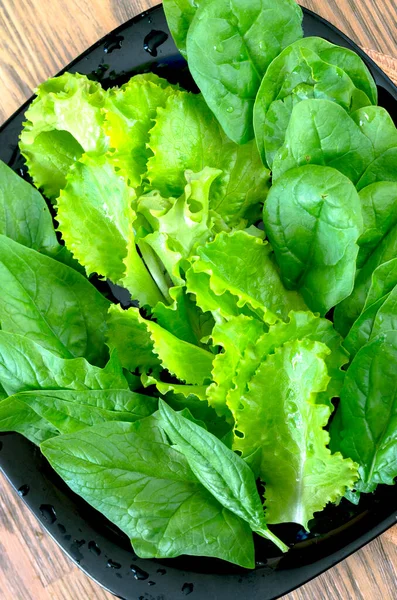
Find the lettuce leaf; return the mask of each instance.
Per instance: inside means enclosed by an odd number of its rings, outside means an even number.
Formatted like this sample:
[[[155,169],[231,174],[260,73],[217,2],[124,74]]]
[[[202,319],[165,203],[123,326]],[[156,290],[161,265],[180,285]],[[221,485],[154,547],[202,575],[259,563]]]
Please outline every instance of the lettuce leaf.
[[[207,389],[207,394],[209,405],[213,407],[219,416],[224,416],[233,422],[233,418],[226,402],[229,391],[233,388],[233,379],[238,369],[240,361],[247,347],[252,344],[253,340],[259,340],[267,328],[264,323],[256,319],[241,315],[238,317],[232,317],[227,321],[216,323],[211,336],[214,344],[223,347],[223,352],[216,355],[213,362],[212,376],[213,382]]]
[[[166,306],[164,303],[160,302],[156,305],[152,312],[158,324],[178,338],[185,341],[198,346],[203,345],[202,340],[210,335],[214,325],[214,320],[210,312],[205,313],[200,309],[194,301],[192,295],[188,294],[185,287],[172,287],[169,292],[173,302],[170,306]]]
[[[153,230],[143,238],[144,244],[149,245],[164,265],[171,279],[175,285],[183,285],[184,281],[181,270],[183,262],[190,257],[196,247],[205,243],[212,235],[212,226],[213,222],[209,208],[209,199],[211,187],[222,172],[207,167],[197,174],[190,171],[185,171],[186,182],[184,193],[177,199],[163,199],[158,197],[158,192],[153,192],[141,197],[138,202],[137,211],[145,217]]]
[[[217,235],[214,241],[198,248],[197,252],[198,258],[192,265],[193,273],[204,273],[208,275],[211,292],[221,297],[226,293],[228,302],[234,297],[237,301],[235,307],[241,308],[247,306],[256,314],[268,323],[273,323],[280,319],[286,319],[290,310],[298,310],[307,308],[304,302],[298,293],[285,290],[274,262],[270,245],[259,238],[242,231],[237,231],[227,234],[222,232]],[[194,292],[190,280],[188,290]]]
[[[248,524],[225,508],[205,489],[192,472],[184,456],[170,446],[155,417],[150,417],[136,423],[106,423],[73,434],[65,435],[47,441],[41,445],[42,452],[71,489],[100,511],[130,537],[135,552],[142,558],[171,558],[183,554],[218,557],[248,568],[254,568],[254,549],[251,531]]]
[[[20,151],[26,159],[29,172],[36,186],[42,188],[47,197],[55,199],[66,183],[66,176],[71,166],[85,152],[104,153],[108,144],[103,128],[104,117],[102,111],[107,99],[107,93],[101,87],[99,83],[89,80],[85,75],[65,73],[60,76],[48,80],[38,87],[36,99],[32,102],[25,114],[26,120],[20,139]]]
[[[352,488],[357,476],[357,466],[350,460],[344,460],[340,452],[332,455],[327,446],[330,435],[324,430],[331,412],[329,407],[317,403],[317,395],[327,389],[329,379],[324,359],[330,352],[324,344],[306,339],[286,343],[262,363],[248,385],[248,390],[241,397],[241,403],[236,412],[236,431],[234,447],[247,457],[261,447],[261,458],[260,477],[265,482],[266,516],[268,523],[294,522],[302,524],[307,530],[309,521],[315,512],[323,509],[328,502],[334,502],[343,496],[346,490]]]
[[[120,88],[111,88],[105,107],[105,115],[104,130],[109,138],[110,160],[120,175],[124,176],[132,187],[140,188],[146,170],[146,165],[150,152],[146,147],[149,140],[149,132],[154,123],[158,107],[164,107],[168,97],[173,94],[176,88],[163,79],[151,73],[146,73],[133,76],[127,83]]]
[[[160,366],[179,379],[187,384],[202,385],[211,379],[211,374],[213,355],[208,351],[180,339],[156,323],[142,318],[137,308],[130,308],[124,311],[117,305],[112,305],[109,310],[108,323],[108,344],[111,349],[116,348],[123,366],[133,371],[137,369],[145,373],[152,368],[157,373]]]
[[[88,280],[71,268],[33,250],[25,247],[0,234],[0,276],[2,284],[2,293],[0,297],[0,319],[2,330],[23,335],[59,356],[65,358],[85,357],[88,361],[101,366],[107,358],[105,339],[106,315],[110,303],[102,295]]]
[[[360,479],[355,488],[362,492],[373,492],[379,484],[393,485],[397,472],[397,442],[395,433],[397,426],[397,401],[396,397],[397,381],[396,361],[397,355],[397,331],[389,331],[381,335],[358,352],[348,370],[337,414],[340,417],[331,424],[331,447],[358,463]]]
[[[345,372],[341,369],[348,361],[348,353],[342,346],[342,338],[334,329],[331,321],[309,312],[295,312],[291,311],[287,322],[279,322],[270,326],[268,332],[250,340],[239,359],[238,365],[233,376],[232,386],[230,386],[226,399],[227,405],[234,415],[240,404],[240,398],[248,389],[249,384],[256,371],[269,355],[274,354],[276,350],[285,344],[300,340],[308,340],[326,345],[330,352],[324,358],[330,379],[326,390],[318,393],[317,398],[318,403],[327,405],[333,411],[332,398],[339,397],[343,385]],[[218,343],[226,348],[225,344],[219,335]],[[241,326],[243,323],[240,316]]]
[[[147,176],[151,187],[159,191],[163,197],[179,197],[183,192],[185,184],[184,171],[189,170],[198,173],[206,167],[222,170],[222,174],[211,189],[210,208],[216,211],[229,227],[239,227],[242,221],[251,224],[255,222],[268,192],[269,171],[263,167],[254,141],[241,147],[230,141],[224,134],[215,118],[200,95],[179,91],[169,97],[164,108],[158,108],[156,122],[150,133],[149,147],[153,154],[149,159]]]

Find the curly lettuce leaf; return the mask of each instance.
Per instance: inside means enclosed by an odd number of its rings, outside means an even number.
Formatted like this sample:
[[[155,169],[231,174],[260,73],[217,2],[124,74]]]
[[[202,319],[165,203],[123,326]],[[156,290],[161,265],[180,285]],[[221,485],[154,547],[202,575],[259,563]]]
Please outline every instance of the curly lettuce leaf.
[[[167,81],[151,73],[134,75],[127,83],[120,88],[112,88],[109,93],[105,109],[105,115],[104,130],[109,138],[109,158],[120,175],[124,176],[132,187],[140,188],[146,170],[146,166],[150,153],[146,147],[149,140],[149,131],[153,127],[158,107],[164,107],[168,97],[174,93],[175,87],[170,85]]]
[[[352,292],[356,271],[355,264],[359,248],[357,242],[362,230],[362,221],[360,199],[354,186],[350,180],[335,169],[313,165],[308,165],[296,169],[292,169],[279,178],[271,190],[264,208],[264,220],[265,230],[274,250],[284,284],[289,289],[298,289],[311,310],[324,315],[333,307],[345,299]]]
[[[397,331],[389,331],[381,335],[358,352],[348,370],[337,413],[338,418],[331,424],[331,447],[358,463],[360,479],[355,488],[361,492],[373,492],[379,484],[392,485],[397,475],[397,441],[396,437],[397,419],[397,373],[396,369],[397,351]]]
[[[174,303],[168,306],[161,302],[156,305],[152,312],[158,324],[178,338],[185,341],[198,346],[202,345],[202,340],[210,335],[214,325],[214,321],[210,312],[205,313],[200,309],[194,301],[193,296],[187,293],[186,287],[172,287],[169,292]]]
[[[248,568],[254,568],[254,547],[249,525],[221,505],[196,478],[183,455],[171,447],[156,418],[150,417],[136,423],[109,423],[49,440],[41,445],[41,449],[53,468],[60,474],[70,488],[103,514],[129,536],[135,552],[142,558],[171,558],[183,554],[218,557]]]
[[[254,102],[263,76],[272,60],[287,46],[303,36],[302,27],[302,9],[292,0],[279,0],[275,3],[271,0],[213,0],[200,3],[187,34],[187,54],[189,68],[208,105],[216,116],[227,136],[235,142],[241,144],[246,143],[254,137],[252,118]],[[211,31],[211,41],[209,44],[208,35]]]
[[[254,474],[246,462],[213,435],[195,423],[174,411],[164,401],[159,400],[160,425],[165,431],[175,448],[185,456],[193,472],[202,484],[223,506],[247,522],[253,531],[275,543],[283,551],[287,551],[288,547],[269,531],[265,520],[263,508],[257,488]]]
[[[267,323],[273,323],[280,319],[286,319],[290,310],[303,310],[307,307],[300,295],[296,292],[287,291],[282,284],[278,270],[274,262],[270,245],[259,238],[242,231],[237,231],[227,234],[222,232],[216,236],[215,240],[197,249],[198,258],[192,267],[195,273],[204,273],[209,275],[209,285],[212,292],[218,297],[227,292],[229,301],[231,295],[237,298],[237,308],[247,306]]]
[[[108,344],[111,349],[116,348],[123,366],[133,371],[137,369],[143,372],[153,369],[158,372],[160,366],[179,379],[187,384],[202,385],[210,380],[213,356],[210,352],[180,339],[156,323],[142,318],[138,309],[134,308],[123,310],[117,305],[112,305],[109,310],[108,321]]]
[[[66,188],[61,192],[57,202],[59,229],[68,248],[85,268],[88,274],[95,273],[108,278],[128,289],[134,299],[138,299],[143,305],[147,304],[153,306],[164,298],[146,267],[136,248],[133,226],[136,216],[132,208],[136,198],[134,190],[128,186],[124,178],[117,174],[107,155],[93,156],[85,154],[71,169],[68,175]]]
[[[232,384],[227,395],[227,405],[233,414],[238,410],[241,395],[247,391],[249,383],[257,370],[265,359],[285,344],[299,340],[309,340],[313,342],[322,342],[331,352],[324,357],[330,379],[326,390],[318,393],[317,398],[318,403],[327,405],[333,411],[332,398],[339,397],[343,385],[345,373],[341,368],[349,362],[347,351],[342,346],[342,337],[334,330],[332,322],[309,312],[295,312],[291,311],[287,322],[279,322],[269,327],[268,331],[261,336],[251,340],[241,356],[233,378]]]
[[[200,95],[179,91],[169,98],[164,108],[158,108],[156,122],[150,133],[149,147],[153,154],[149,159],[147,177],[152,188],[158,190],[165,197],[179,197],[183,192],[185,184],[184,171],[190,170],[196,173],[207,167],[221,170],[222,174],[211,189],[210,208],[216,211],[229,227],[240,226],[243,220],[250,225],[255,222],[268,192],[269,171],[262,166],[254,141],[240,147],[229,140],[222,131],[216,119]]]
[[[123,374],[122,368],[116,352],[112,352],[110,359],[104,368],[99,368],[90,364],[83,358],[61,358],[25,336],[0,331],[0,383],[9,396],[22,392],[33,390],[46,390],[69,389],[75,390],[96,389],[128,389],[128,383]]]
[[[151,415],[157,408],[157,400],[128,390],[38,390],[21,392],[0,402],[0,432],[17,431],[32,441],[37,444],[56,435],[76,432],[94,425],[114,421],[133,422]]]
[[[73,269],[1,235],[0,236],[0,276],[2,284],[2,293],[0,297],[0,318],[1,326],[4,331],[23,335],[59,356],[65,358],[85,357],[88,361],[101,366],[108,356],[105,341],[106,315],[110,302],[86,279]]]
[[[223,348],[223,352],[216,355],[213,362],[212,377],[213,381],[207,390],[207,396],[209,405],[213,407],[219,416],[224,416],[233,422],[233,418],[228,407],[226,402],[229,391],[232,389],[234,376],[238,369],[240,361],[247,347],[260,338],[267,329],[264,323],[256,319],[241,315],[238,317],[233,317],[227,321],[216,323],[211,336],[214,344]]]
[[[352,460],[344,460],[340,453],[332,454],[328,448],[329,434],[324,430],[331,413],[330,407],[317,403],[317,395],[327,389],[329,379],[324,359],[330,352],[324,344],[306,339],[286,343],[263,362],[248,385],[248,389],[241,397],[241,403],[236,412],[236,431],[234,447],[247,457],[261,447],[260,477],[265,483],[265,491],[267,512],[266,516],[268,523],[296,522],[307,528],[314,513],[323,509],[328,502],[334,502],[343,496],[346,490],[352,488],[357,477],[357,469]]]
[[[361,107],[377,103],[377,88],[372,76],[362,60],[355,52],[332,44],[324,39],[316,37],[306,37],[293,43],[274,59],[263,78],[255,101],[254,112],[254,126],[257,143],[263,162],[271,166],[276,153],[284,143],[286,131],[293,108],[300,101],[312,98],[328,99],[337,103],[350,113]]]
[[[170,277],[176,286],[184,284],[181,269],[184,261],[190,257],[196,247],[205,243],[212,235],[212,219],[209,207],[210,190],[222,172],[206,167],[200,173],[194,173],[190,171],[185,172],[186,185],[183,194],[177,199],[162,199],[156,191],[140,197],[137,208],[140,214],[145,216],[153,231],[143,238],[144,243],[150,246],[164,265]]]
[[[36,99],[32,102],[25,114],[26,120],[20,139],[20,151],[26,159],[29,172],[36,186],[42,188],[47,197],[55,199],[66,183],[66,176],[71,166],[85,152],[104,153],[108,143],[103,128],[104,117],[102,111],[108,94],[101,87],[99,83],[89,80],[85,75],[66,73],[60,76],[50,79],[38,87]]]

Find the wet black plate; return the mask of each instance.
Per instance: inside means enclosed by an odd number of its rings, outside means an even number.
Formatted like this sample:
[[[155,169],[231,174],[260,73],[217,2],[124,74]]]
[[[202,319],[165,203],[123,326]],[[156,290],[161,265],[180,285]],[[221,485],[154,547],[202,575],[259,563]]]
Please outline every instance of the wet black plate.
[[[127,600],[181,600],[190,595],[193,600],[238,600],[242,594],[252,600],[272,600],[301,585],[337,563],[383,532],[397,521],[397,487],[381,487],[374,495],[367,495],[357,508],[344,500],[339,507],[328,507],[312,524],[312,532],[309,536],[299,526],[285,525],[273,528],[292,548],[288,554],[281,557],[276,549],[262,539],[257,539],[257,569],[251,572],[236,568],[222,561],[189,557],[160,561],[137,559],[126,536],[71,491],[52,470],[34,446],[18,434],[2,434],[0,438],[0,467],[42,524],[68,555],[90,576],[114,594]],[[188,86],[192,85],[185,63],[178,53],[169,35],[161,5],[137,17],[116,30],[79,57],[66,69],[83,73],[98,79],[106,86],[123,83],[134,73],[152,70],[173,82],[178,81]],[[328,23],[305,9],[304,29],[306,35],[316,35],[357,51],[368,65],[379,87],[380,104],[388,110],[397,122],[397,88],[369,58],[345,36]],[[27,102],[0,130],[0,158],[19,172],[24,166],[16,146]]]

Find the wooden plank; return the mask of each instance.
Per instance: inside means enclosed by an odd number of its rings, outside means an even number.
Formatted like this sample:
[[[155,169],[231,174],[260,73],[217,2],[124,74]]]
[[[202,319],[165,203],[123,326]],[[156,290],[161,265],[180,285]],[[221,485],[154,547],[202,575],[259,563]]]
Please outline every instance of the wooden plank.
[[[123,22],[158,2],[150,0],[15,0],[0,0],[0,124],[18,108],[31,94],[35,86],[54,74],[93,43]],[[4,477],[0,474],[0,600],[109,600],[113,597],[94,583],[69,561],[7,484]],[[397,596],[397,527],[342,563],[292,594],[285,596],[284,600],[394,600]],[[393,0],[302,0],[302,4],[322,15],[341,29],[365,49],[397,83],[397,49],[396,44],[397,8]]]

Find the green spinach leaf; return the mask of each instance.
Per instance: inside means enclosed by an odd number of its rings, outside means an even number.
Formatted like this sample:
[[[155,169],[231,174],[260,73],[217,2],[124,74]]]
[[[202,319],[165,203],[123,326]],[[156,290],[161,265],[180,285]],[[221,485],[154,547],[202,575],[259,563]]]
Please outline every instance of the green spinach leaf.
[[[46,349],[25,336],[0,331],[0,381],[9,396],[22,392],[33,390],[48,390],[67,389],[80,390],[91,389],[95,390],[108,389],[128,389],[128,383],[123,373],[116,351],[112,352],[110,359],[106,366],[102,369],[90,364],[83,358],[62,358]]]
[[[160,423],[176,449],[185,456],[193,472],[205,488],[226,508],[247,522],[253,531],[275,543],[278,547],[284,551],[288,549],[267,527],[261,501],[256,486],[255,477],[249,466],[236,454],[225,446],[221,441],[198,425],[172,410],[163,400],[159,401]]]
[[[237,143],[242,144],[253,138],[252,112],[256,95],[262,78],[272,60],[287,46],[302,36],[302,10],[293,0],[279,0],[276,4],[270,0],[207,0],[198,7],[187,34],[187,55],[189,68],[208,105],[216,116],[228,137]],[[210,42],[208,38],[209,31],[211,36]]]
[[[264,208],[264,219],[265,229],[280,267],[283,281],[288,289],[298,289],[311,310],[324,315],[333,307],[349,296],[353,288],[356,268],[355,263],[359,249],[357,243],[362,230],[362,217],[359,197],[354,186],[349,179],[334,169],[313,165],[309,165],[289,171],[279,178],[271,190]]]
[[[0,321],[2,329],[7,332],[21,334],[43,346],[48,350],[63,358],[85,357],[88,361],[102,366],[107,357],[105,342],[106,314],[110,303],[95,289],[91,283],[73,269],[1,235],[0,236],[0,276],[2,283],[2,293],[0,297]]]
[[[223,507],[198,481],[183,455],[170,446],[156,418],[150,417],[135,423],[123,423],[115,422],[89,428],[77,433],[61,436],[47,441],[41,445],[41,450],[52,466],[62,477],[73,491],[81,496],[128,535],[135,551],[141,558],[172,558],[182,554],[217,557],[248,568],[255,568],[252,535],[248,524]]]
[[[263,79],[255,101],[254,114],[254,126],[257,143],[264,164],[272,165],[274,157],[283,144],[286,132],[293,108],[300,101],[311,98],[326,99],[336,102],[349,112],[368,105],[377,103],[377,90],[376,85],[369,71],[359,56],[350,50],[336,46],[319,37],[307,37],[288,46],[270,65]]]
[[[293,168],[310,164],[322,165],[335,168],[348,177],[356,185],[365,171],[375,157],[373,145],[368,138],[345,110],[337,104],[328,100],[315,99],[299,102],[293,109],[286,133],[284,145],[276,155],[273,165],[273,179],[277,180],[282,174]]]
[[[397,426],[397,373],[396,369],[397,347],[397,330],[384,333],[360,350],[355,357],[347,373],[338,411],[339,417],[331,426],[331,442],[333,450],[338,450],[346,457],[353,459],[359,466],[360,481],[355,486],[359,492],[373,492],[379,484],[392,485],[397,474],[396,452],[397,448],[396,430]]]

